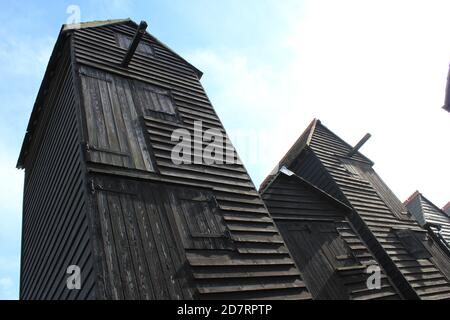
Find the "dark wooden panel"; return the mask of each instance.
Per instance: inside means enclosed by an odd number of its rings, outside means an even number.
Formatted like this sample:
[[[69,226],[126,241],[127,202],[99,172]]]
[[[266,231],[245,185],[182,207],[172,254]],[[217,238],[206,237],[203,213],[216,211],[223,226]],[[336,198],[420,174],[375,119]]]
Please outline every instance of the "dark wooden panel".
[[[105,283],[106,291],[113,294],[108,299],[187,299],[192,298],[193,292],[188,283],[188,277],[183,276],[185,266],[183,252],[178,247],[177,234],[173,233],[172,219],[168,216],[174,213],[165,211],[170,204],[169,194],[160,190],[163,186],[148,184],[138,184],[134,182],[105,180],[96,181],[97,188],[94,196],[97,203],[97,212],[101,227],[101,252],[106,275]]]
[[[279,224],[283,234],[303,277],[308,285],[309,290],[312,294],[314,299],[328,299],[348,299],[348,294],[344,285],[340,280],[335,270],[336,266],[332,265],[325,250],[327,244],[318,228],[326,225],[329,223],[307,223],[295,222],[297,223]]]
[[[291,253],[299,266],[306,284],[310,289],[314,297],[318,298],[365,299],[399,299],[398,293],[382,269],[382,287],[378,289],[369,289],[366,284],[367,278],[366,267],[379,264],[367,246],[353,229],[340,205],[329,200],[310,185],[294,177],[288,177],[281,174],[265,187],[262,196],[272,216],[279,227],[281,234],[286,241]]]
[[[107,164],[149,171],[154,171],[152,161],[140,122],[140,116],[133,101],[134,92],[131,88],[129,81],[92,68],[82,67],[79,72],[81,76],[85,109],[89,143],[88,152],[91,161]]]
[[[65,45],[60,57],[55,63],[54,76],[48,87],[46,97],[42,102],[39,124],[35,129],[33,142],[29,147],[25,163],[25,177],[24,196],[20,299],[92,299],[96,297],[89,228],[87,220],[85,201],[85,186],[82,167],[82,154],[79,141],[81,135],[77,112],[78,105],[74,91],[73,74],[71,65],[69,40]],[[78,265],[81,269],[81,290],[69,291],[66,286],[66,268],[71,265]]]

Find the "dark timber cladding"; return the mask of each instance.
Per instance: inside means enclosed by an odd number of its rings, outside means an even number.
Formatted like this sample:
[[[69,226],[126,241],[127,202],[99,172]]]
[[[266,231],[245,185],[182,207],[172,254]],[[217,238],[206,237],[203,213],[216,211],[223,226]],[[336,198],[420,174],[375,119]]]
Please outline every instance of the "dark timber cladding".
[[[225,131],[200,83],[201,72],[148,33],[143,34],[126,68],[121,65],[136,32],[137,23],[127,20],[83,23],[81,27],[68,25],[62,29],[33,111],[17,167],[25,168],[26,176],[25,186],[21,297],[25,299],[43,298],[92,299],[205,299],[223,298],[240,299],[260,298],[311,299],[310,295],[288,250],[254,185],[231,145],[225,146],[235,159],[235,164],[173,164],[170,153],[178,141],[171,141],[171,134],[176,128],[197,136],[193,121],[202,121],[203,131],[216,127],[225,135]],[[66,267],[78,264],[82,269],[82,291],[66,290]],[[194,147],[203,149],[209,142]]]
[[[82,153],[80,147],[81,134],[77,116],[78,112],[74,86],[69,42],[60,37],[47,72],[53,76],[43,83],[35,108],[40,115],[31,120],[26,139],[32,140],[24,150],[19,161],[20,167],[26,168],[23,207],[23,222],[20,295],[21,299],[87,299],[95,297],[92,252],[86,210],[85,178],[83,172]],[[84,284],[81,291],[65,291],[66,277],[66,268],[70,265],[77,265],[81,267]],[[31,139],[30,133],[32,129],[33,134]]]
[[[342,204],[334,200],[304,180],[293,176],[289,177],[281,173],[263,191],[262,196],[270,212],[287,244],[294,259],[299,267],[302,276],[314,299],[356,299],[360,300],[373,299],[399,299],[400,297],[383,270],[381,274],[381,287],[373,289],[367,288],[367,267],[372,266],[380,266],[366,245],[357,234],[346,216],[348,209]]]
[[[444,211],[440,209],[424,196],[420,192],[416,191],[415,193],[410,196],[404,204],[417,222],[424,227],[429,227],[443,243],[447,248],[447,250],[450,249],[450,218]]]
[[[272,215],[277,223],[282,220],[295,215],[297,219],[310,220],[314,223],[310,230],[321,230],[316,221],[336,215],[336,210],[326,209],[324,203],[311,202],[310,198],[305,199],[299,183],[295,183],[295,192],[292,185],[294,178],[302,180],[304,185],[312,185],[315,190],[332,199],[331,205],[340,203],[346,211],[346,219],[340,218],[348,223],[366,245],[372,255],[382,267],[387,276],[404,299],[450,299],[450,261],[434,234],[424,229],[408,215],[405,207],[385,184],[372,168],[373,162],[358,152],[348,156],[353,148],[328,129],[318,120],[314,120],[308,128],[280,162],[278,168],[285,167],[295,174],[288,179],[284,176],[280,182],[280,174],[268,176],[260,189]],[[297,252],[288,245],[294,241],[289,238],[287,243],[294,258]],[[294,234],[298,237],[305,237],[305,232],[296,230]],[[300,238],[297,238],[296,245],[300,246]],[[315,237],[314,232],[309,232],[310,237]],[[303,275],[307,286],[309,280]],[[336,229],[340,229],[334,221]]]

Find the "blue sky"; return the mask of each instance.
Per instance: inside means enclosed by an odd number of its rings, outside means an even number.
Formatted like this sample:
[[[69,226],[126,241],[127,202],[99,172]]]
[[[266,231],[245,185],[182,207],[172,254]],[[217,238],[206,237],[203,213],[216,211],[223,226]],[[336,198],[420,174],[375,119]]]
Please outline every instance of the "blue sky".
[[[144,19],[149,23],[149,31],[204,72],[202,82],[251,176],[257,186],[314,117],[321,119],[324,124],[351,143],[355,143],[368,131],[374,136],[363,148],[363,152],[376,163],[375,168],[402,201],[417,188],[440,207],[450,200],[446,182],[450,181],[448,137],[450,129],[450,115],[441,109],[450,55],[450,4],[446,1],[322,1],[276,1],[254,0],[226,1],[197,0],[185,1],[27,1],[3,3],[0,18],[0,173],[0,299],[14,299],[18,297],[22,185],[22,172],[14,169],[27,123],[48,59],[61,26],[68,19],[67,8],[71,3],[80,6],[82,21],[130,17],[137,21]]]

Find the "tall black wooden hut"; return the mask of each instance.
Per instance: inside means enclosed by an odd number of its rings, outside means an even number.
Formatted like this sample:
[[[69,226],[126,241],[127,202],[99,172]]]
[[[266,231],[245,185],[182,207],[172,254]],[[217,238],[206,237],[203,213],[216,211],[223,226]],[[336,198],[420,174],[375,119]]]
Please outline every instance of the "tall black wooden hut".
[[[377,263],[381,266],[385,277],[380,290],[372,290],[374,297],[396,297],[396,291],[402,299],[450,299],[450,260],[433,234],[424,229],[410,216],[402,203],[387,186],[373,169],[374,163],[358,151],[362,143],[352,147],[327,128],[318,120],[314,120],[280,162],[277,168],[283,168],[278,173],[269,175],[260,187],[260,191],[292,254],[313,297],[321,294],[320,289],[324,285],[334,288],[337,297],[346,295],[351,298],[370,298],[371,292],[362,287],[358,272],[358,266]],[[353,285],[348,282],[345,267],[353,270],[357,276]],[[329,282],[313,276],[317,270],[323,270],[317,274],[328,274]]]
[[[20,297],[24,299],[155,299],[260,298],[309,299],[310,295],[305,286],[283,240],[250,178],[231,145],[225,146],[235,160],[234,164],[203,163],[197,164],[174,164],[170,154],[177,142],[170,138],[173,131],[180,128],[194,137],[213,127],[225,134],[224,129],[200,82],[202,73],[146,31],[146,24],[125,19],[63,26],[58,38],[33,109],[18,162],[18,168],[25,169]],[[69,290],[66,285],[67,269],[71,264],[81,268],[81,290]],[[202,121],[203,132],[194,131],[194,121]],[[193,146],[194,150],[201,149],[206,145],[201,143]]]

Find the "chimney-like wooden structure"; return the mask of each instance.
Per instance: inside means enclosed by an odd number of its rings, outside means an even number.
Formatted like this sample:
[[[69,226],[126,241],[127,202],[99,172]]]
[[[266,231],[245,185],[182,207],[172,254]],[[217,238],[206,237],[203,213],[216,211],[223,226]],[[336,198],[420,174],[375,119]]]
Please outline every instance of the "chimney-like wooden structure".
[[[170,155],[178,142],[171,138],[176,129],[195,138],[212,128],[227,135],[200,82],[202,73],[165,45],[145,31],[146,24],[125,20],[99,21],[63,26],[54,49],[31,116],[18,162],[18,168],[25,169],[20,297],[26,299],[235,299],[262,298],[307,299],[311,297],[287,248],[265,206],[231,144],[226,144],[227,155],[235,161],[231,164],[211,163],[205,154],[202,163],[176,164]],[[81,272],[81,288],[69,289],[66,284],[71,273],[66,273],[70,266],[77,266]],[[195,151],[207,147],[206,141],[195,144]],[[204,129],[200,133],[193,128],[200,120]]]
[[[449,68],[449,72],[448,72],[446,88],[445,93],[445,100],[444,104],[443,109],[449,112],[450,112],[450,66]]]

